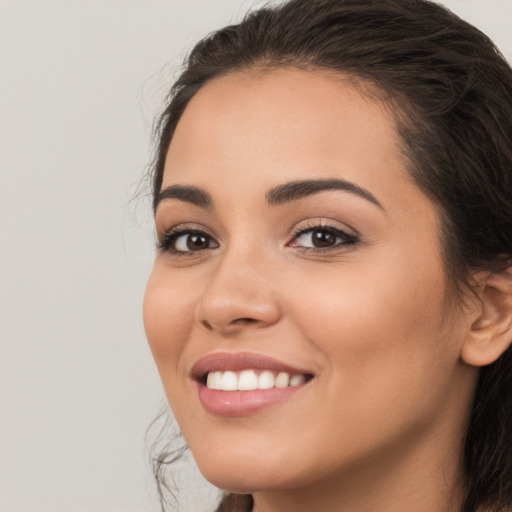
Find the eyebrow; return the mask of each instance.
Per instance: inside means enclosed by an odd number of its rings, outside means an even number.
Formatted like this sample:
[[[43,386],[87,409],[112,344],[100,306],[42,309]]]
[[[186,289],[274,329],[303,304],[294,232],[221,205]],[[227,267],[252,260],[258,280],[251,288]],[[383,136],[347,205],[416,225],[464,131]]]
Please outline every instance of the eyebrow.
[[[381,203],[367,190],[351,182],[345,180],[332,178],[330,179],[317,179],[294,181],[277,186],[269,190],[266,194],[267,203],[271,206],[276,206],[325,191],[334,190],[340,190],[352,193],[374,204],[383,210],[385,210]],[[194,186],[186,185],[171,185],[161,190],[158,196],[155,206],[155,212],[160,202],[167,199],[176,199],[193,204],[202,208],[210,210],[214,208],[214,203],[210,194],[204,190]]]
[[[209,193],[195,186],[183,185],[171,185],[161,190],[156,201],[154,208],[155,212],[160,202],[166,199],[176,199],[193,204],[202,208],[209,209],[209,210],[213,209],[214,205],[213,199]]]
[[[351,182],[345,180],[331,178],[333,179],[324,179],[296,181],[290,182],[276,187],[270,190],[266,194],[266,198],[269,205],[278,205],[306,197],[323,191],[334,190],[342,190],[356,195],[374,204],[383,210],[385,210],[381,203],[367,190]]]

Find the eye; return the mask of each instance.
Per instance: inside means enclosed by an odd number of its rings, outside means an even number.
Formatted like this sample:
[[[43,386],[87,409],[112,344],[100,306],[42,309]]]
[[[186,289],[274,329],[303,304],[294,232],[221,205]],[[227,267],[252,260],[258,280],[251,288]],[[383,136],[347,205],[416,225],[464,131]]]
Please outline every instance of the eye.
[[[328,226],[318,225],[306,228],[301,228],[296,232],[292,241],[288,246],[302,248],[310,250],[325,250],[350,247],[356,244],[358,240],[355,236],[339,228]]]
[[[175,254],[182,254],[203,251],[209,249],[219,247],[218,243],[208,234],[200,230],[184,229],[179,230],[173,230],[165,234],[159,243],[159,250],[169,252]]]

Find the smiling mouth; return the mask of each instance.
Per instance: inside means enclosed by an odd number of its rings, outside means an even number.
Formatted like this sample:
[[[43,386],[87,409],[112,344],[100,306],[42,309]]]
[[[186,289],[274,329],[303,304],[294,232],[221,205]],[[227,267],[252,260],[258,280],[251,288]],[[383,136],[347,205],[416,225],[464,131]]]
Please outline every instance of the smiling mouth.
[[[214,371],[206,373],[201,380],[203,385],[211,390],[230,391],[242,391],[265,390],[276,388],[298,387],[310,381],[314,376],[310,374],[292,374],[284,371],[278,372],[267,369],[266,370],[256,369],[247,369],[240,371]]]
[[[315,376],[305,368],[295,367],[284,362],[265,355],[250,353],[238,353],[216,352],[203,357],[194,364],[190,371],[190,378],[195,382],[199,399],[205,411],[217,416],[229,417],[246,416],[254,414],[281,403],[287,402],[302,393]]]

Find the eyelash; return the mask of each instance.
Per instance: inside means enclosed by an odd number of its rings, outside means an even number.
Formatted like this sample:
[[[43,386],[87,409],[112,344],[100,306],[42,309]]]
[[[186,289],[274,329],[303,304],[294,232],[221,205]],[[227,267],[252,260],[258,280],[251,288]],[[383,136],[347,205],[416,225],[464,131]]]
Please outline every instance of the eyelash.
[[[325,222],[306,222],[305,224],[299,225],[292,235],[292,241],[288,245],[292,247],[295,247],[302,252],[322,253],[332,251],[346,250],[356,245],[359,241],[357,236],[346,231],[340,227],[331,225]],[[337,239],[341,239],[342,241],[335,244],[336,245],[325,247],[306,247],[293,245],[293,241],[308,233],[312,233],[316,231],[332,235]]]
[[[346,250],[356,245],[359,241],[358,237],[338,227],[333,226],[323,222],[301,224],[293,233],[291,242],[287,244],[290,247],[295,247],[302,252],[322,253],[332,251]],[[204,231],[196,228],[190,228],[182,227],[173,229],[165,233],[158,243],[158,251],[170,253],[173,256],[192,256],[197,253],[210,249],[217,248],[218,244],[211,235]],[[293,245],[293,242],[300,237],[314,231],[318,231],[323,233],[327,233],[342,241],[331,246],[323,247],[306,247]],[[191,236],[196,235],[204,237],[209,242],[209,247],[195,251],[193,250],[186,251],[182,250],[177,250],[174,245],[178,239],[186,235]],[[210,246],[212,242],[216,245]]]
[[[187,251],[178,250],[174,248],[174,245],[179,238],[187,235],[191,236],[196,235],[205,237],[210,243],[215,239],[203,230],[195,228],[179,227],[181,228],[175,228],[165,233],[158,243],[158,250],[162,252],[167,252],[174,256],[192,256],[196,253],[215,247],[209,247],[206,249],[195,251],[191,250]]]

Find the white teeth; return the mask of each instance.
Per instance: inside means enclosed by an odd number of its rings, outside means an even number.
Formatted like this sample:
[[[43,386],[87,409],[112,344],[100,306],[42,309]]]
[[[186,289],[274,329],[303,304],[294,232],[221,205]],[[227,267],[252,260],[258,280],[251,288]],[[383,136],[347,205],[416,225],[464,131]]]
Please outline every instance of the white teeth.
[[[306,379],[304,375],[293,375],[290,379],[290,386],[297,386],[302,384],[305,383]]]
[[[235,373],[230,371],[227,371],[223,373],[222,378],[222,390],[230,391],[231,390],[237,390],[238,386],[238,379],[236,374]]]
[[[210,389],[217,389],[214,383],[215,372],[210,372],[207,376],[206,386]]]
[[[247,391],[259,389],[284,388],[290,386],[298,386],[306,382],[306,375],[291,375],[286,372],[279,372],[276,376],[271,370],[264,370],[258,375],[255,370],[248,369],[238,372],[228,371],[224,372],[218,371],[208,373],[206,381],[206,387],[213,390],[234,391],[238,390],[243,391]]]
[[[207,382],[206,384],[209,389],[220,390],[222,389],[222,372],[212,372],[208,374],[207,378]]]
[[[275,380],[275,387],[280,388],[284,388],[288,386],[290,382],[290,376],[289,374],[284,372],[279,372]]]
[[[253,370],[245,370],[240,373],[238,380],[238,390],[253,390],[258,389],[258,378],[256,374]]]
[[[213,372],[214,377],[213,379],[213,383],[214,387],[211,389],[222,390],[222,376],[223,376],[222,372],[218,371],[217,372]]]
[[[270,389],[274,387],[275,381],[274,376],[272,372],[268,370],[266,370],[261,373],[258,378],[258,388],[261,389]]]

